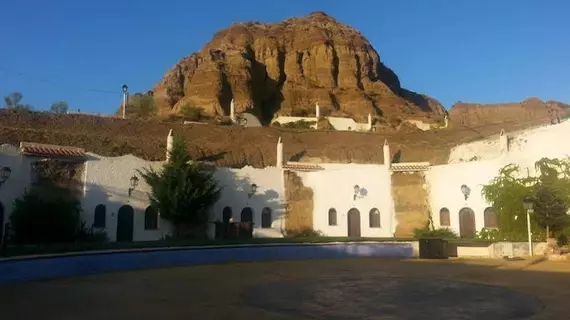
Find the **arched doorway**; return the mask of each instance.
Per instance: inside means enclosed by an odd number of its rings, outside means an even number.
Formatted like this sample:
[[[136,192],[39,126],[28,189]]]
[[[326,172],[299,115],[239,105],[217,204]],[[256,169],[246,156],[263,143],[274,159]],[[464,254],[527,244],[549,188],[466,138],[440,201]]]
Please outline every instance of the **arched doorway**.
[[[361,235],[360,217],[360,213],[358,209],[354,208],[353,208],[348,211],[347,220],[348,233],[348,237],[360,237]]]
[[[262,220],[261,225],[262,223],[262,228],[271,228],[272,224],[271,210],[269,207],[265,207],[262,211]]]
[[[228,224],[232,219],[233,215],[231,207],[226,206],[226,207],[223,208],[222,215],[222,219],[223,223]]]
[[[134,222],[134,209],[129,205],[123,205],[118,211],[117,223],[116,236],[116,242],[128,242],[133,240]]]
[[[4,228],[5,230],[4,221],[4,207],[2,203],[0,203],[0,245],[3,241],[4,237]]]
[[[476,234],[475,220],[475,216],[474,211],[470,208],[464,208],[459,211],[459,221],[460,237],[465,238],[474,238]]]
[[[241,217],[240,221],[243,222],[253,222],[253,212],[252,208],[248,207],[246,207],[242,209],[241,213]]]

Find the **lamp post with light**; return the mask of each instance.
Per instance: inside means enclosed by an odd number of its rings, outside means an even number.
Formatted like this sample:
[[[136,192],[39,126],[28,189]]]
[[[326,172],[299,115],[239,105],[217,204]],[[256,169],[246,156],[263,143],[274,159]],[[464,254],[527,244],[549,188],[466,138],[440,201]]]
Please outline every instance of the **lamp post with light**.
[[[125,119],[126,115],[126,107],[128,91],[128,87],[126,84],[122,86],[123,99],[122,103],[123,111],[122,118]]]
[[[248,199],[252,197],[257,191],[258,186],[254,183],[250,185],[250,191],[248,193]]]
[[[533,199],[529,197],[525,197],[523,201],[523,206],[526,211],[527,219],[527,231],[528,235],[529,255],[533,256],[532,238],[531,225],[530,218],[530,214],[533,213]]]

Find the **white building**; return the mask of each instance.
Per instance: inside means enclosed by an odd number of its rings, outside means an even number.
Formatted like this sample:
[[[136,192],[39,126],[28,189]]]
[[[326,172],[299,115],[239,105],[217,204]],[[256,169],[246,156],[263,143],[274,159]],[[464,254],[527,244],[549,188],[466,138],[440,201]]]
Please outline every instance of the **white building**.
[[[449,227],[464,236],[470,236],[484,227],[493,227],[493,211],[481,195],[481,188],[497,175],[500,168],[512,163],[529,168],[530,174],[534,172],[534,162],[544,157],[557,158],[568,157],[570,146],[559,139],[570,132],[570,121],[512,134],[509,138],[505,132],[489,139],[457,146],[451,152],[448,164],[432,166],[427,163],[391,163],[391,153],[387,141],[383,147],[384,164],[313,164],[286,162],[283,158],[284,143],[277,142],[277,162],[275,166],[259,169],[248,166],[240,169],[215,168],[215,176],[223,188],[221,198],[212,209],[211,220],[253,221],[255,237],[281,237],[287,227],[285,171],[294,171],[305,186],[313,192],[312,227],[328,236],[392,237],[398,225],[397,208],[393,194],[392,176],[414,172],[425,176],[423,188],[427,191],[427,203],[436,227]],[[12,204],[33,182],[32,163],[41,159],[55,157],[81,163],[83,182],[83,219],[87,224],[106,231],[110,240],[133,241],[158,240],[172,233],[172,226],[149,207],[149,188],[141,178],[134,189],[131,180],[138,170],[151,167],[159,168],[164,162],[149,162],[130,155],[118,157],[102,157],[79,148],[23,143],[18,148],[4,144],[0,149],[0,169],[8,167],[12,174],[0,187],[0,225],[4,225],[9,219]]]

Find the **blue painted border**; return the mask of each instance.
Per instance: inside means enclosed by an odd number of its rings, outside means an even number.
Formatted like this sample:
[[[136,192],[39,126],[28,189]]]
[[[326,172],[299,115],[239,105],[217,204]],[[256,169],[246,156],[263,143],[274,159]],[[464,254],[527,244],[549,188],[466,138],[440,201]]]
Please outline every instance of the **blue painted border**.
[[[67,277],[110,272],[185,266],[235,262],[301,260],[359,257],[382,257],[409,258],[413,257],[413,248],[411,243],[345,243],[341,244],[315,244],[275,245],[260,245],[233,247],[187,248],[158,249],[139,251],[103,252],[92,254],[63,255],[33,258],[19,258],[0,261],[0,284]]]

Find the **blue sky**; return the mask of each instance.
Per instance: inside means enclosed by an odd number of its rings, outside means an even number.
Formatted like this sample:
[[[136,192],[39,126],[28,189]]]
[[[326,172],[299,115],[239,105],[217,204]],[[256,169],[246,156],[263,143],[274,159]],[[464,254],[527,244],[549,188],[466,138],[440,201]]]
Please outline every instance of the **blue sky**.
[[[447,107],[458,101],[485,103],[494,102],[519,101],[531,96],[570,102],[570,0],[393,0],[334,0],[242,1],[228,0],[206,1],[172,0],[153,1],[143,0],[103,0],[89,1],[67,0],[5,0],[0,2],[0,40],[0,96],[17,90],[24,94],[24,102],[45,110],[54,101],[67,100],[73,110],[108,113],[114,112],[120,103],[120,87],[126,82],[133,92],[148,90],[182,57],[200,49],[217,32],[233,23],[252,20],[272,22],[321,10],[358,29],[368,38],[379,53],[382,61],[398,74],[404,87],[437,98]]]

